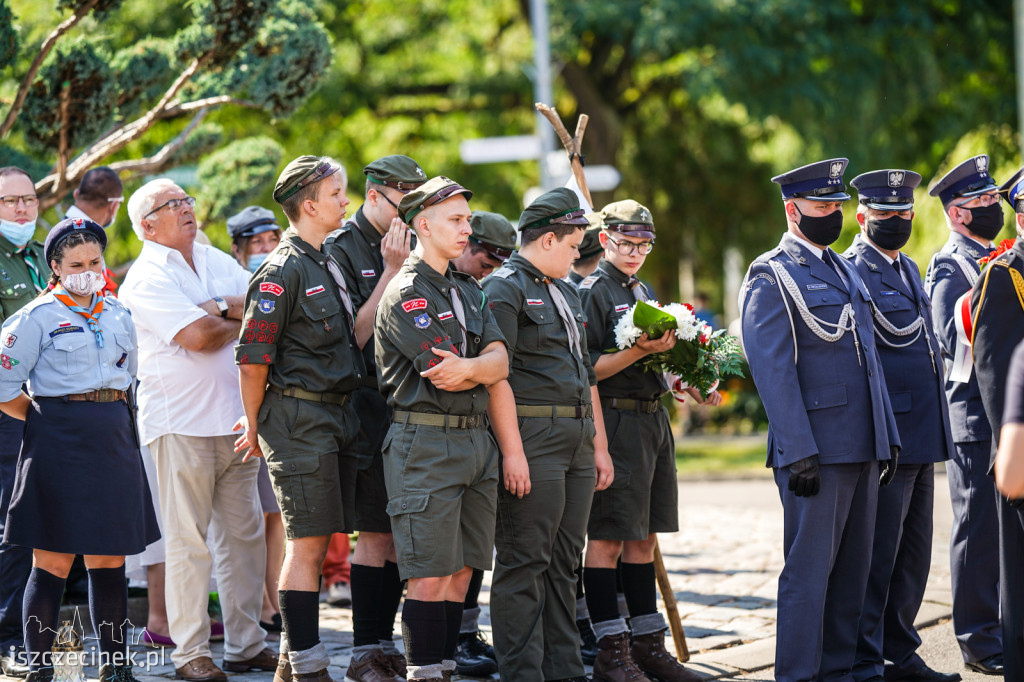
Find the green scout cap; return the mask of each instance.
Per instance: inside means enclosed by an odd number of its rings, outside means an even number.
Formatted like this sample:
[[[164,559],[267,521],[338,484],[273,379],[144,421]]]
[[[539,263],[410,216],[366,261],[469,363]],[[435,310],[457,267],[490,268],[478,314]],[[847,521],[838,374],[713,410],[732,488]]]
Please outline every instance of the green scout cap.
[[[593,226],[586,229],[582,240],[578,248],[581,259],[586,259],[602,253],[605,249],[600,245],[599,235],[602,228],[599,226]],[[598,215],[596,214],[587,214],[590,215]]]
[[[284,169],[278,179],[272,196],[279,204],[295,194],[304,187],[324,179],[341,169],[341,165],[328,158],[305,155],[297,158],[288,164]]]
[[[369,181],[374,183],[390,187],[405,193],[423,185],[427,180],[425,173],[416,161],[406,155],[390,155],[378,159],[365,166],[363,171]]]
[[[628,236],[651,239],[655,239],[655,229],[650,211],[644,206],[633,200],[623,200],[606,205],[600,212],[606,229],[612,230]]]
[[[524,211],[520,217],[518,228],[520,230],[561,225],[574,225],[586,227],[589,223],[584,216],[584,211],[580,206],[578,196],[571,190],[564,187],[559,187],[543,194],[533,201]]]
[[[473,195],[472,191],[468,190],[449,178],[442,176],[436,176],[417,188],[406,194],[399,204],[398,209],[399,215],[405,223],[411,225],[411,221],[424,209],[442,202],[458,194],[464,194],[468,201]]]
[[[479,245],[493,257],[504,262],[515,251],[516,231],[509,220],[502,215],[485,211],[472,211],[470,222],[472,233],[469,238],[471,242]]]

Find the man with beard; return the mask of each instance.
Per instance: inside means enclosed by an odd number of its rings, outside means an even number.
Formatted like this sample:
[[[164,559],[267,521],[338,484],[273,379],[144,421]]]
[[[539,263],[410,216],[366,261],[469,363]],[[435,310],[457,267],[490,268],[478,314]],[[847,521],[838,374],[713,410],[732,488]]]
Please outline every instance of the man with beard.
[[[999,620],[997,491],[988,473],[992,433],[972,364],[969,337],[964,326],[963,303],[957,303],[976,284],[980,271],[977,260],[991,252],[992,242],[1004,224],[998,203],[997,186],[988,173],[989,156],[979,155],[963,161],[945,175],[928,191],[930,195],[941,199],[951,237],[929,263],[925,288],[932,301],[933,328],[940,344],[945,370],[945,385],[955,452],[946,469],[954,517],[950,548],[953,626],[965,663],[973,669],[992,675],[1002,674],[1002,643]]]
[[[752,374],[770,421],[767,465],[773,468],[783,506],[785,563],[779,582],[775,679],[783,682],[847,677],[855,662],[858,625],[865,596],[874,526],[879,483],[888,485],[895,473],[899,441],[874,340],[867,325],[871,317],[869,293],[855,269],[827,247],[838,238],[842,227],[842,203],[850,198],[841,179],[848,159],[837,158],[811,164],[773,178],[781,187],[788,229],[778,247],[757,258],[751,265],[740,294],[743,340]]]
[[[859,196],[857,219],[862,231],[844,256],[853,263],[875,302],[872,308],[875,333],[890,400],[903,445],[899,465],[892,485],[880,488],[866,598],[862,613],[854,679],[863,680],[880,677],[918,682],[956,682],[960,674],[944,674],[930,669],[916,652],[922,642],[913,624],[922,603],[930,569],[934,488],[934,463],[951,458],[953,450],[938,344],[931,329],[931,304],[923,289],[918,266],[900,250],[910,238],[913,214],[913,191],[922,177],[911,170],[875,170],[858,176],[851,181]]]

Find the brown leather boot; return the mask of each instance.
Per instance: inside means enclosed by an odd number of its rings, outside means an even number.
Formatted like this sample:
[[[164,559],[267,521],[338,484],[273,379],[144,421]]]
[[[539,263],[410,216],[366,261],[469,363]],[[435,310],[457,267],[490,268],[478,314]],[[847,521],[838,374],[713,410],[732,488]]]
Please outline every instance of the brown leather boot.
[[[652,682],[641,670],[630,656],[629,635],[626,631],[613,635],[607,635],[598,641],[599,652],[593,665],[593,682]]]
[[[282,653],[279,657],[276,671],[272,682],[291,682],[292,674],[290,660],[287,653]]]
[[[644,673],[657,682],[700,682],[704,679],[698,674],[685,668],[665,647],[665,630],[658,632],[633,636],[633,643],[630,651],[632,658]]]

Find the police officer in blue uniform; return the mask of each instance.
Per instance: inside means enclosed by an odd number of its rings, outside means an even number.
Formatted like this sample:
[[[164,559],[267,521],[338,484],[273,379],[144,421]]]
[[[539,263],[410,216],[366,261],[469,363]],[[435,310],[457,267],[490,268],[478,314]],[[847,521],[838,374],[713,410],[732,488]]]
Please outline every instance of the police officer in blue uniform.
[[[836,158],[807,165],[773,178],[781,187],[788,228],[778,247],[756,258],[749,269],[740,293],[743,341],[751,371],[769,419],[767,465],[773,468],[784,511],[784,567],[779,579],[775,676],[780,681],[848,678],[854,665],[859,622],[866,589],[876,509],[878,486],[892,481],[900,444],[871,327],[870,294],[854,267],[827,247],[839,237],[842,225],[842,203],[850,198],[842,181],[847,159]]]
[[[1024,337],[1024,243],[1024,167],[1000,188],[999,193],[1014,209],[1014,222],[1017,238],[1009,248],[988,263],[972,293],[971,308],[973,315],[973,357],[981,395],[992,430],[994,443],[998,445],[1004,423],[1008,376],[1014,350]],[[1005,680],[1024,680],[1024,548],[1024,499],[1001,500],[997,507],[1000,537],[1000,604]],[[994,468],[994,447],[989,472]]]
[[[989,156],[979,154],[964,161],[947,173],[928,192],[941,200],[950,234],[947,244],[930,259],[924,286],[932,302],[933,327],[941,349],[945,372],[945,385],[955,452],[946,469],[954,517],[950,548],[953,626],[965,663],[973,669],[995,675],[1002,674],[1002,644],[999,616],[999,550],[997,510],[998,494],[988,473],[992,434],[972,364],[969,336],[964,325],[965,304],[981,270],[977,260],[988,255],[1004,221],[998,203],[997,186],[988,172]]]
[[[922,603],[930,569],[934,488],[934,463],[949,459],[953,453],[940,350],[931,327],[931,304],[924,290],[917,265],[900,250],[910,238],[913,215],[913,190],[921,183],[921,176],[911,170],[889,169],[864,173],[851,180],[859,199],[857,219],[862,231],[844,255],[855,267],[873,299],[872,313],[876,339],[890,400],[903,447],[893,484],[879,490],[870,574],[861,622],[854,679],[863,680],[884,674],[885,680],[910,680],[914,682],[955,682],[961,675],[940,673],[928,667],[916,652],[922,642],[913,624]]]

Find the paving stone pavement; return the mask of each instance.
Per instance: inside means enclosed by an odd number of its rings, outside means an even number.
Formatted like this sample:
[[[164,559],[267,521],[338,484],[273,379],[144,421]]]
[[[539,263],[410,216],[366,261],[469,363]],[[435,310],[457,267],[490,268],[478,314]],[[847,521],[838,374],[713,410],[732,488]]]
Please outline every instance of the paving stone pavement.
[[[777,491],[767,471],[754,473],[750,480],[679,481],[681,531],[660,538],[662,554],[674,589],[692,657],[689,666],[708,678],[735,678],[771,667],[774,658],[777,578],[782,565],[782,513]],[[919,625],[934,624],[950,616],[950,597],[948,552],[951,515],[945,472],[936,473],[935,534],[931,577]],[[340,682],[348,665],[352,643],[351,610],[320,605],[321,638],[331,653],[331,677]],[[161,658],[160,651],[134,646],[140,664],[148,660],[151,664],[135,672],[141,682],[154,682],[175,676],[167,650]],[[481,595],[483,630],[490,636],[488,572]],[[270,682],[273,673],[230,674],[231,682]],[[214,661],[221,662],[222,644],[214,643]],[[268,645],[277,651],[277,640],[268,640]],[[95,677],[96,669],[87,669],[86,674]],[[950,633],[948,647],[956,647]]]

